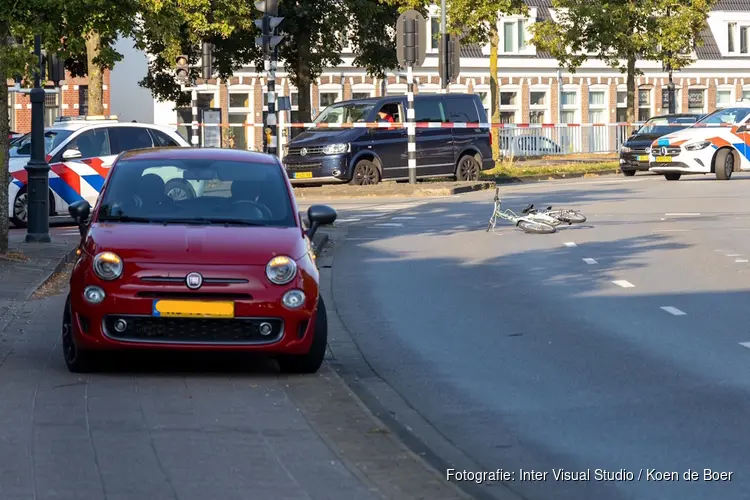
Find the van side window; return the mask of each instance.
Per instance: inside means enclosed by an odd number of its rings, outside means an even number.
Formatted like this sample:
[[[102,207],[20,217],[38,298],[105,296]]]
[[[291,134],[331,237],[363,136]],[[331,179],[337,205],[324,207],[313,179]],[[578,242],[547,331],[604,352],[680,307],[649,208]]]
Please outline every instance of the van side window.
[[[446,113],[450,122],[455,123],[476,123],[481,121],[476,108],[474,100],[470,97],[450,97],[445,99]]]
[[[378,115],[378,121],[392,121],[387,118],[392,118],[393,122],[397,123],[401,122],[401,119],[399,111],[399,105],[397,102],[384,104],[380,109]]]
[[[415,99],[414,103],[415,113],[415,122],[446,122],[446,114],[440,98],[426,98],[424,99]]]

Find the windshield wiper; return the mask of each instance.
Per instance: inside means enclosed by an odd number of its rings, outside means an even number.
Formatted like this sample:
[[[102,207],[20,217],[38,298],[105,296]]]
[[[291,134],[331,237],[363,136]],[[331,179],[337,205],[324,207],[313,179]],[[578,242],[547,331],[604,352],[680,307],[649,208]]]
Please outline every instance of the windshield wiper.
[[[237,225],[251,227],[256,227],[265,226],[265,224],[247,221],[241,219],[229,218],[213,218],[201,218],[179,219],[166,219],[159,221],[164,223],[165,225],[170,223],[183,224],[196,224],[201,225],[222,224],[227,227],[231,225]]]

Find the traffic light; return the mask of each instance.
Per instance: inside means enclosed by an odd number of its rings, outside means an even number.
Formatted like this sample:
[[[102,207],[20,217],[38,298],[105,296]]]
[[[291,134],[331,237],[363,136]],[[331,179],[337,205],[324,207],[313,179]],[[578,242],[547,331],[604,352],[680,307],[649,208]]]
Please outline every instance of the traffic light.
[[[418,11],[410,10],[401,14],[398,19],[396,25],[397,58],[400,65],[404,68],[409,66],[416,67],[421,67],[424,62],[426,55],[426,44],[424,40],[426,39],[426,20]]]
[[[262,36],[255,39],[257,45],[263,48],[264,54],[269,54],[283,39],[284,35],[273,35],[276,29],[284,19],[283,17],[278,17],[278,12],[279,0],[259,0],[254,3],[255,8],[264,14],[262,18],[256,19],[254,23],[262,32]]]
[[[65,60],[61,58],[58,54],[52,54],[46,57],[48,80],[54,83],[54,86],[58,86],[60,81],[65,80]]]
[[[180,55],[176,57],[175,66],[175,75],[178,83],[183,84],[187,84],[190,79],[189,75],[190,71],[189,64],[189,59],[187,55]]]
[[[441,79],[447,83],[456,83],[460,72],[460,43],[459,38],[455,35],[450,35],[445,37],[441,37],[439,41],[439,72]],[[447,51],[444,42],[447,38]],[[447,69],[445,63],[447,61]]]
[[[202,78],[206,81],[212,77],[213,71],[213,44],[204,41],[202,44],[202,53],[201,57],[202,67]]]

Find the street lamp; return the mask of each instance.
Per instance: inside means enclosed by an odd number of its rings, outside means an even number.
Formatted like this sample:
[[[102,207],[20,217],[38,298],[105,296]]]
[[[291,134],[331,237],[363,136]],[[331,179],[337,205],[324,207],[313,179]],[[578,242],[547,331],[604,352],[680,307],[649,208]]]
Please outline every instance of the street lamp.
[[[40,84],[43,77],[43,62],[41,48],[41,35],[35,35],[34,44],[34,52],[38,62],[34,77],[34,87],[29,91],[32,108],[31,133],[31,157],[25,168],[28,173],[27,232],[26,243],[48,243],[52,241],[49,232],[49,175],[50,167],[46,160],[44,129],[44,119],[45,91]]]

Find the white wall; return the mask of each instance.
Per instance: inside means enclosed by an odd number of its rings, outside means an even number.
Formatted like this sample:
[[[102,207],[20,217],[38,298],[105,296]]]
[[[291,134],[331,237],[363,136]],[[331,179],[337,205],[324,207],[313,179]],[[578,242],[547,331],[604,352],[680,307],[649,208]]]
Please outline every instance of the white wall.
[[[154,100],[149,90],[139,86],[139,82],[147,75],[148,63],[146,55],[134,47],[134,40],[126,38],[116,41],[115,49],[124,56],[123,60],[116,64],[111,72],[110,87],[110,113],[117,115],[121,121],[129,121],[136,120],[137,122],[154,123]]]

